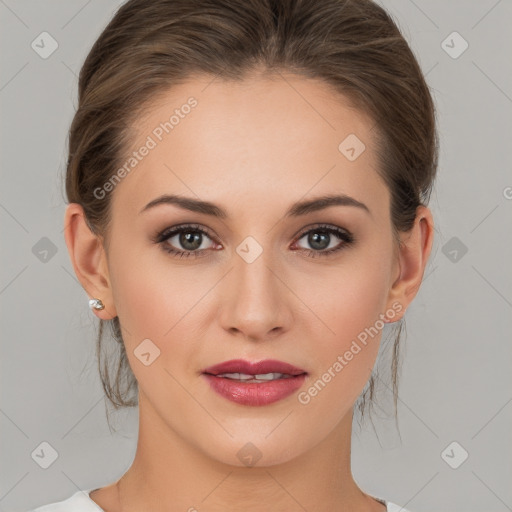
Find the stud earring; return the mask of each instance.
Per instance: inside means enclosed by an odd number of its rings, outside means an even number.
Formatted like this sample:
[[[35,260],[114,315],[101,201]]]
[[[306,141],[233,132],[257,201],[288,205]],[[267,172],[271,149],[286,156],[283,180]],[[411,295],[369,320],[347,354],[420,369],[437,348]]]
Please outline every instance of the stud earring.
[[[103,310],[105,307],[101,300],[96,298],[94,299],[89,300],[89,306],[91,310]]]

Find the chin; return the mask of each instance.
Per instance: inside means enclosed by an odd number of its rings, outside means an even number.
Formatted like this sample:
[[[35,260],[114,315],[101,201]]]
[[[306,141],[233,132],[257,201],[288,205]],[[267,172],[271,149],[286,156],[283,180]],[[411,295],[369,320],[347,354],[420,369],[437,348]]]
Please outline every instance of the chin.
[[[234,428],[227,427],[228,431],[233,434],[233,438],[224,432],[218,434],[216,439],[203,440],[198,447],[211,458],[221,463],[239,468],[246,468],[269,467],[287,463],[307,451],[315,445],[317,440],[309,437],[306,432],[292,432],[278,425],[282,419],[277,422],[273,422],[271,426],[267,425],[258,429],[253,426],[251,431],[241,428],[238,434]]]

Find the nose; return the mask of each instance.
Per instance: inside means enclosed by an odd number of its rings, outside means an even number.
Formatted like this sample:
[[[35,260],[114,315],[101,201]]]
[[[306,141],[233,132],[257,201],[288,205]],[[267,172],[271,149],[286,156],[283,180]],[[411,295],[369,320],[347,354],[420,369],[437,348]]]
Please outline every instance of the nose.
[[[229,334],[247,338],[252,341],[261,341],[276,337],[289,329],[292,324],[292,313],[290,301],[293,296],[286,284],[284,273],[278,269],[276,264],[271,261],[270,255],[264,250],[257,259],[249,263],[236,253],[233,256],[233,269],[226,275],[221,292],[221,306],[220,319],[221,325]]]

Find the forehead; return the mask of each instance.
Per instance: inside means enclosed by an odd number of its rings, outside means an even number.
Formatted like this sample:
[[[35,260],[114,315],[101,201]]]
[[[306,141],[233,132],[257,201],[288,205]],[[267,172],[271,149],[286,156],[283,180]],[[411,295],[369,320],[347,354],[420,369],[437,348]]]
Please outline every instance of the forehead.
[[[229,81],[200,76],[177,85],[153,98],[133,125],[136,135],[132,150],[144,154],[116,188],[113,200],[122,197],[140,208],[158,195],[169,193],[191,195],[223,204],[242,203],[259,197],[267,205],[276,201],[284,206],[304,196],[338,192],[352,195],[365,202],[380,200],[383,211],[388,208],[385,186],[378,175],[374,144],[375,134],[373,121],[324,82],[289,74],[281,74],[270,77],[255,77],[237,81]],[[284,194],[291,199],[283,204]]]

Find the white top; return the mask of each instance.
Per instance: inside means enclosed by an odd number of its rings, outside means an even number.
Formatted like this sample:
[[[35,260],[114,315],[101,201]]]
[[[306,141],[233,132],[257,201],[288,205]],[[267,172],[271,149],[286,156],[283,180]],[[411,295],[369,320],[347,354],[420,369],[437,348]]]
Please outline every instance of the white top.
[[[78,491],[66,500],[45,505],[39,507],[28,512],[105,512],[89,497],[89,493],[96,489],[89,489],[82,491]],[[400,506],[385,500],[376,497],[375,499],[387,506],[387,512],[410,512],[407,510]]]

